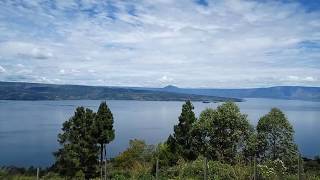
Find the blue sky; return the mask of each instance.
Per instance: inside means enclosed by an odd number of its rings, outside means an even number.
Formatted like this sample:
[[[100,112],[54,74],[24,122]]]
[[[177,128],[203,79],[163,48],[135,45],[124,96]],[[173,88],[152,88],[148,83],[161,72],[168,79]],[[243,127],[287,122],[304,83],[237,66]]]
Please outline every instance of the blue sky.
[[[260,87],[283,85],[293,85],[320,86],[320,0],[303,0],[299,1],[289,0],[276,1],[268,0],[211,0],[117,0],[113,1],[83,0],[0,0],[0,81],[18,81],[65,84],[72,84],[126,86],[139,86],[160,87],[171,84],[183,87],[221,87],[225,88]]]

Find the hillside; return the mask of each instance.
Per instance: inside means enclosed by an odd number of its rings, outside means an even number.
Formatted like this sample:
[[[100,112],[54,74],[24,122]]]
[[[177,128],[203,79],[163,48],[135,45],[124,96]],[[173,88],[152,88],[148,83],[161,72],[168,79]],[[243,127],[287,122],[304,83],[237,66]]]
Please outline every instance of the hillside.
[[[130,87],[115,87],[93,86],[71,85],[43,84],[18,82],[0,82],[0,99],[5,100],[67,100],[90,99],[129,100],[179,101],[190,99],[194,101],[241,101],[241,98],[266,98],[299,100],[320,101],[320,87],[287,86],[279,86],[264,88],[229,89],[181,88],[170,85],[163,88]]]
[[[163,88],[155,89],[154,90],[166,92],[174,92],[179,93],[196,94],[200,95],[219,96],[227,97],[246,98],[271,98],[278,99],[303,100],[316,101],[320,101],[320,87],[314,87],[292,86],[279,86],[264,88],[258,88],[236,89],[218,89],[184,88],[179,88],[175,86],[170,85]]]
[[[184,101],[189,99],[193,101],[241,101],[241,99],[231,98],[218,97],[214,96],[186,94],[175,92],[169,92],[150,90],[139,90],[127,88],[115,87],[88,86],[74,85],[67,85],[45,84],[32,83],[14,82],[0,82],[0,99],[3,100],[78,100],[82,99],[99,100],[105,99],[110,100],[134,100],[157,101]]]

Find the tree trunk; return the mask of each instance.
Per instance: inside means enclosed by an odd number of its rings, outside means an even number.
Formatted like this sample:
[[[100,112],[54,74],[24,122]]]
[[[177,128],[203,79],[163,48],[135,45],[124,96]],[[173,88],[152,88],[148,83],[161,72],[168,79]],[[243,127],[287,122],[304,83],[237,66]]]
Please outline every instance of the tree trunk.
[[[105,167],[104,165],[105,174],[105,180],[107,180],[107,161],[106,148],[106,144],[104,148],[105,164],[104,163]]]
[[[103,144],[100,144],[100,179],[102,180],[103,178],[103,151],[104,147]]]

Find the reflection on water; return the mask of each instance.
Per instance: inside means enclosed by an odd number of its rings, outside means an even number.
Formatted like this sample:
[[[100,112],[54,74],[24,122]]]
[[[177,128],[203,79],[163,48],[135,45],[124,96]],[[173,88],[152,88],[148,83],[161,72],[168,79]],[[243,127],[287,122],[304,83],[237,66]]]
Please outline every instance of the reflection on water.
[[[0,101],[0,165],[32,166],[46,166],[51,165],[54,159],[51,153],[58,148],[57,135],[60,131],[63,122],[73,115],[74,109],[78,106],[82,105],[97,110],[100,101],[86,100],[77,100],[75,101]],[[166,139],[173,129],[173,125],[177,123],[177,120],[181,110],[182,102],[137,101],[108,101],[108,104],[114,115],[115,121],[116,138],[108,147],[108,156],[115,156],[127,147],[129,139],[144,139],[149,143],[155,144]],[[259,118],[270,110],[271,107],[277,107],[284,111],[295,129],[295,139],[304,155],[311,157],[320,153],[320,115],[320,102],[315,102],[288,100],[256,99],[247,99],[247,101],[238,103],[243,113],[247,113],[249,119],[252,124],[256,125]],[[194,102],[196,115],[209,106],[215,108],[218,104],[211,103],[207,104],[199,102]]]

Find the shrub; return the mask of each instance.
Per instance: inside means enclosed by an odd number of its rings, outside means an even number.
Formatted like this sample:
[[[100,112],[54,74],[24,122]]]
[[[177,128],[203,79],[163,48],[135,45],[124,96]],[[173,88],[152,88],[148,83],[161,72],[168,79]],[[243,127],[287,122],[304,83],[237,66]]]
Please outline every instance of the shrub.
[[[234,169],[231,165],[227,164],[224,164],[218,161],[209,161],[208,164],[208,178],[211,179],[217,179],[226,180],[233,179],[237,179],[237,177]]]
[[[164,176],[169,179],[203,179],[204,175],[204,159],[205,158],[201,157],[191,162],[185,162],[184,160],[180,160],[178,161],[178,165],[175,166],[162,171],[162,176]],[[208,161],[207,166],[208,164],[208,172],[207,170],[208,179],[219,179],[223,180],[236,179],[238,178],[234,169],[231,165],[220,163],[222,162],[214,161]],[[243,175],[241,176],[245,176],[247,175]]]

